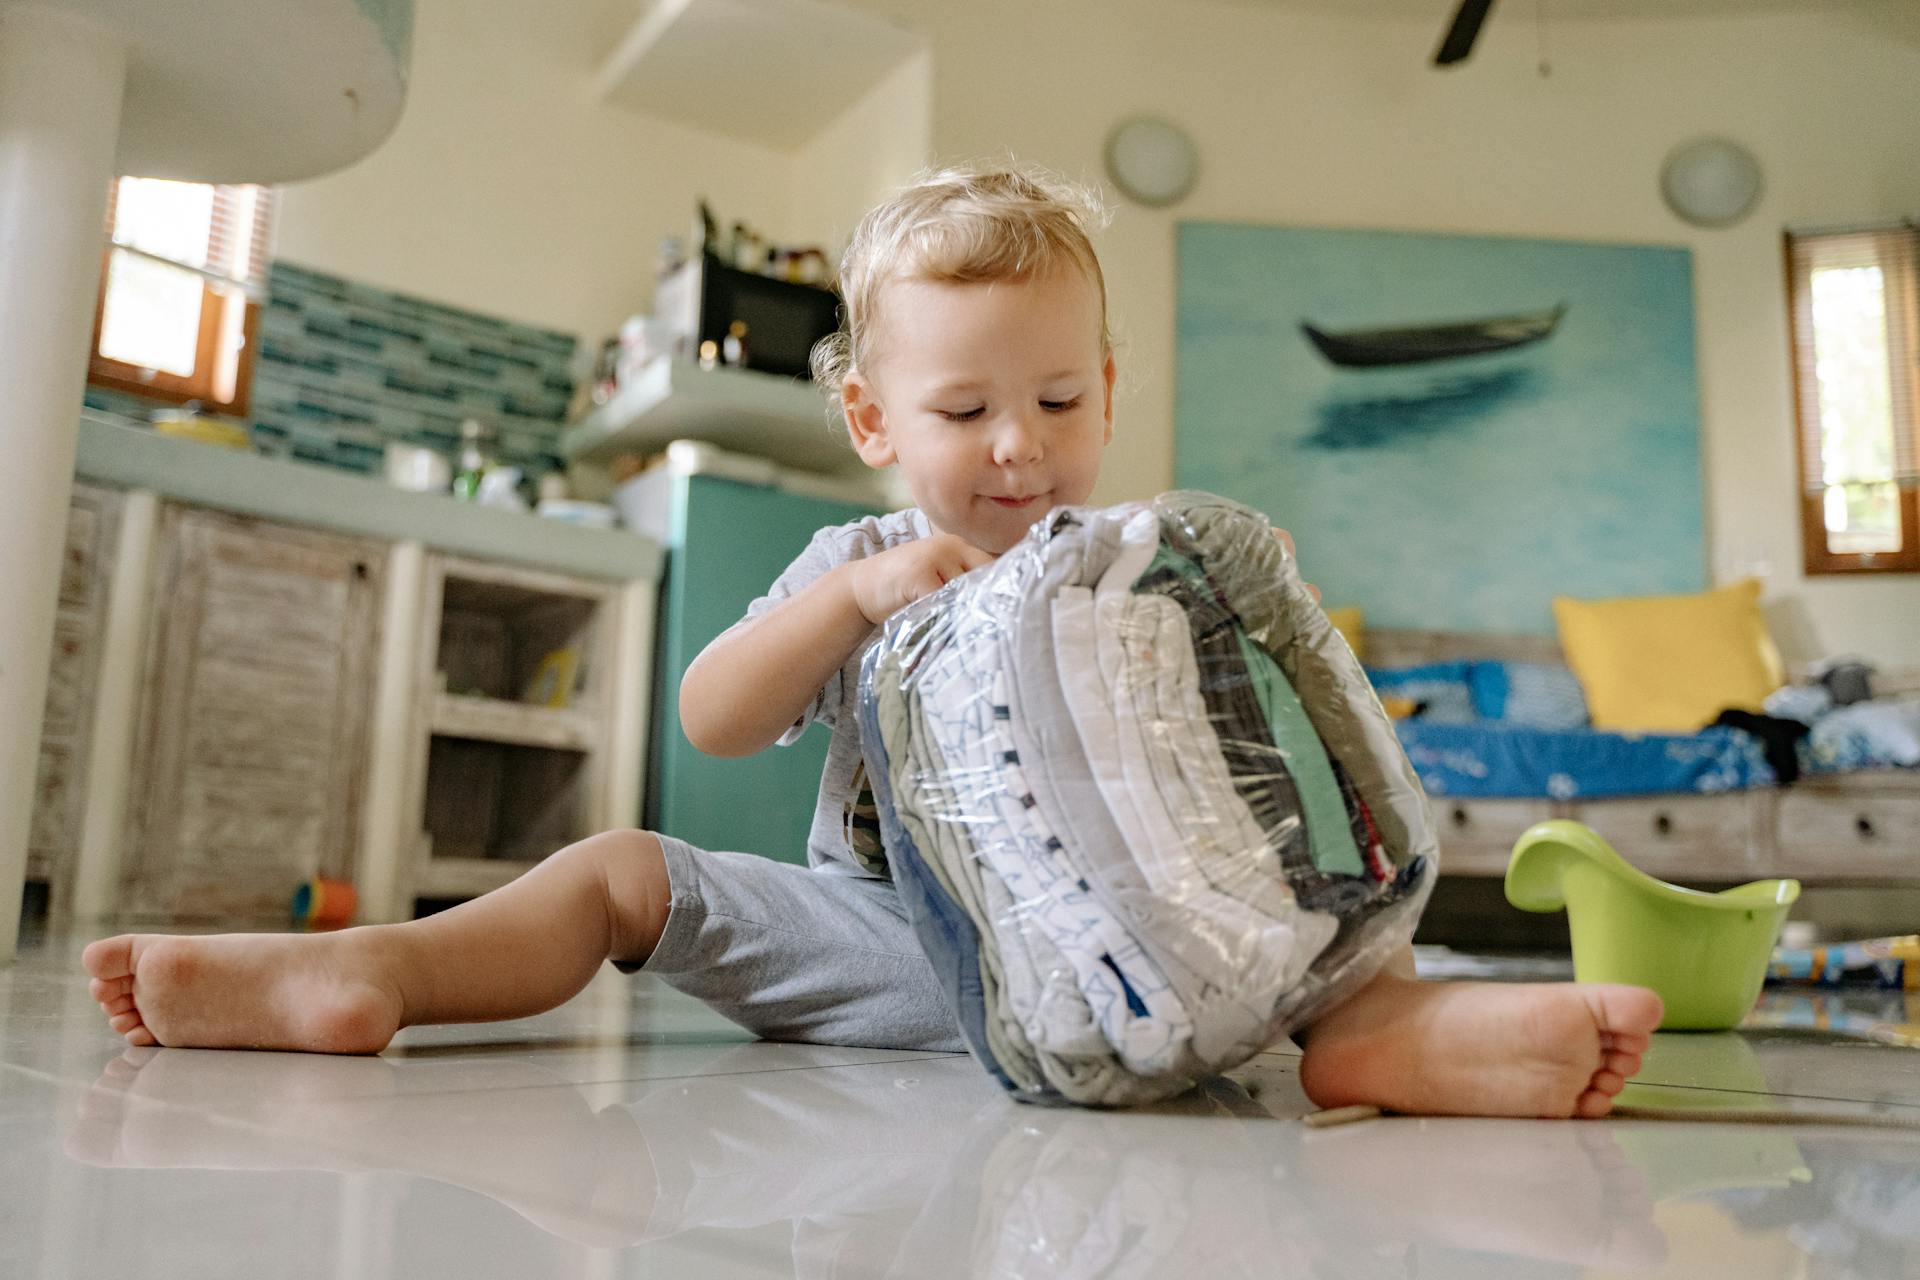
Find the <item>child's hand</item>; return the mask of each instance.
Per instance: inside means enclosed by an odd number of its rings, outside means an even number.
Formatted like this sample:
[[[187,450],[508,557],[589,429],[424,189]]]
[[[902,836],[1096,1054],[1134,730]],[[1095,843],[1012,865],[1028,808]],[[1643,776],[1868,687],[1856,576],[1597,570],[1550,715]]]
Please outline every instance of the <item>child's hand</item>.
[[[1293,539],[1288,531],[1276,527],[1272,531],[1275,537],[1279,539],[1289,556],[1297,561],[1298,557]],[[1322,592],[1310,582],[1306,586],[1317,603],[1322,599]]]
[[[902,607],[929,594],[956,577],[993,561],[996,557],[954,535],[939,534],[895,547],[874,556],[853,562],[852,586],[856,603],[868,622],[877,626]]]

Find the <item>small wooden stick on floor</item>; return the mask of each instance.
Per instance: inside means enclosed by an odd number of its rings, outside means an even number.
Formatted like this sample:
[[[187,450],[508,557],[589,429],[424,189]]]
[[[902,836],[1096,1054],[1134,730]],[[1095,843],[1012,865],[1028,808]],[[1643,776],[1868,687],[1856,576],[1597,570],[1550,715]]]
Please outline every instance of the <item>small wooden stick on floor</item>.
[[[1381,1109],[1371,1105],[1362,1104],[1323,1110],[1306,1115],[1301,1122],[1309,1128],[1327,1128],[1379,1117],[1382,1113]]]

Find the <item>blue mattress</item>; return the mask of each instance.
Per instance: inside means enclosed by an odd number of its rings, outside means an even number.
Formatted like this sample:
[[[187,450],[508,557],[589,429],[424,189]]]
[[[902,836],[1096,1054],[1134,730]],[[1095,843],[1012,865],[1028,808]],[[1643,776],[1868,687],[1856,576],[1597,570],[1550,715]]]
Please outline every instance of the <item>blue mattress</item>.
[[[1691,734],[1623,734],[1592,730],[1555,730],[1496,723],[1434,723],[1415,718],[1395,722],[1400,740],[1427,791],[1435,796],[1569,799],[1667,793],[1713,793],[1775,784],[1776,779],[1757,738],[1733,728],[1710,728]]]

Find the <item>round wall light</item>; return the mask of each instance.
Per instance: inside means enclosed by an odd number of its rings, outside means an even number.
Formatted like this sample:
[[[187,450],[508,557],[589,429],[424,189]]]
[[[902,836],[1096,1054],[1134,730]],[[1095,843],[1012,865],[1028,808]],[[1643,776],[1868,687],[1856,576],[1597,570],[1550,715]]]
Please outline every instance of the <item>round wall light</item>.
[[[1739,144],[1723,138],[1704,138],[1681,145],[1668,156],[1661,171],[1661,190],[1668,207],[1678,216],[1693,225],[1714,228],[1732,226],[1749,213],[1759,199],[1762,183],[1760,167],[1752,153]]]
[[[1146,206],[1161,207],[1176,203],[1192,190],[1198,173],[1198,151],[1192,139],[1184,130],[1162,119],[1142,116],[1122,121],[1109,133],[1105,148],[1106,169],[1111,179],[1128,198]]]

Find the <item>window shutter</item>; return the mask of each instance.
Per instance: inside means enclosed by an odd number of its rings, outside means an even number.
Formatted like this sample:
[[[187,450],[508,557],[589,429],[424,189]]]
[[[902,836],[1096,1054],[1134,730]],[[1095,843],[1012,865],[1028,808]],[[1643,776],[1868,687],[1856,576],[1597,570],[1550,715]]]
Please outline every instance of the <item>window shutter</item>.
[[[1920,572],[1920,221],[1787,233],[1786,242],[1798,433],[1804,567],[1808,573]]]
[[[123,184],[147,180],[115,179],[109,202],[108,238],[116,249],[173,265],[201,276],[211,285],[242,293],[251,301],[264,302],[275,194],[271,188],[240,185],[212,185],[206,245],[160,247],[141,243],[120,225],[119,212]]]

